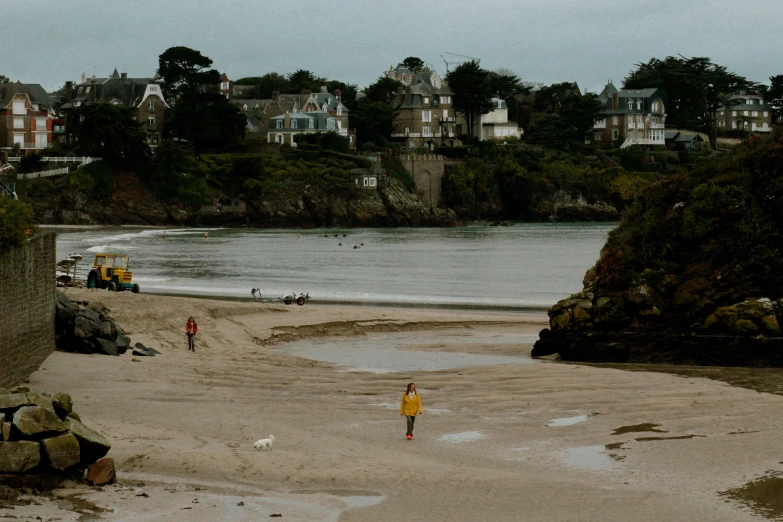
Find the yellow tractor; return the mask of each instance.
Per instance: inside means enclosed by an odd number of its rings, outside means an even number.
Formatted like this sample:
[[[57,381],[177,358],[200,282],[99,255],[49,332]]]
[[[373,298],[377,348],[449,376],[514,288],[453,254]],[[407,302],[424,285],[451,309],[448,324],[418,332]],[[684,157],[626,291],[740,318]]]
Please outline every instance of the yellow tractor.
[[[120,254],[96,254],[93,266],[88,275],[87,284],[87,288],[96,288],[107,289],[111,291],[117,291],[130,290],[134,293],[139,293],[139,285],[132,283],[132,274],[128,269],[128,257]]]

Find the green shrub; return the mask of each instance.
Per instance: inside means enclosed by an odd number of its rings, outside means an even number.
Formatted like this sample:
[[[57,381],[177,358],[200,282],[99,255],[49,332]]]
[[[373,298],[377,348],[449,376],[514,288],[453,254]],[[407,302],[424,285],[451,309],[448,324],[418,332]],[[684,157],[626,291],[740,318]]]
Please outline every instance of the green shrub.
[[[0,196],[0,252],[6,251],[13,247],[21,245],[29,237],[37,232],[37,228],[34,223],[32,211],[30,206],[20,201],[14,200],[5,196]]]

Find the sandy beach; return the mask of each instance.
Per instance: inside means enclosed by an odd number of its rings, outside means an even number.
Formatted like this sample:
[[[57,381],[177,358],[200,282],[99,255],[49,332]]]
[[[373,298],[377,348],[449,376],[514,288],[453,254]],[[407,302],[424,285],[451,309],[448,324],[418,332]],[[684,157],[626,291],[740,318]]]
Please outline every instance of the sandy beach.
[[[762,515],[720,494],[772,471],[782,470],[783,397],[736,387],[714,380],[527,360],[530,344],[503,342],[507,334],[534,336],[548,322],[544,313],[528,313],[317,305],[291,306],[68,289],[69,298],[103,302],[132,339],[163,352],[152,358],[54,353],[30,379],[31,387],[70,393],[83,420],[110,438],[120,484],[94,489],[79,487],[57,490],[54,498],[1,511],[0,515],[65,520],[94,516],[107,520],[256,520],[280,513],[282,520],[353,521],[578,521],[635,520],[741,521],[765,520]],[[428,371],[369,373],[292,355],[287,348],[303,342],[357,339],[377,344],[377,338],[402,332],[427,337],[424,343],[402,342],[398,356],[414,361],[430,353],[477,354],[520,358],[517,362]],[[404,439],[405,421],[399,414],[399,401],[408,381],[416,381],[424,407],[412,441]],[[196,353],[186,351],[184,324],[191,314],[199,323]],[[497,341],[438,342],[437,336],[476,335]],[[254,451],[253,442],[272,433],[277,439],[273,451]]]

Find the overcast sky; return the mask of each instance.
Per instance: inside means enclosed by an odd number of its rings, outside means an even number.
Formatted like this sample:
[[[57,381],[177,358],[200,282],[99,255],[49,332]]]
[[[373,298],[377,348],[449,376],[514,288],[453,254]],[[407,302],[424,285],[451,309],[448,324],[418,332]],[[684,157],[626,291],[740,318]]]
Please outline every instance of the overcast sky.
[[[215,61],[213,66],[233,79],[274,71],[287,73],[303,67],[325,77],[365,86],[407,56],[419,56],[443,75],[446,69],[440,54],[448,52],[479,58],[486,69],[509,68],[526,81],[550,83],[575,80],[584,89],[598,92],[609,78],[619,85],[635,64],[670,55],[706,56],[753,81],[767,82],[769,76],[783,73],[783,0],[482,0],[432,0],[424,1],[396,0],[214,0],[27,0],[23,2],[0,1],[0,73],[25,83],[41,83],[48,91],[62,86],[66,80],[79,80],[82,72],[106,77],[115,67],[133,77],[154,76],[160,54],[171,46],[184,45],[198,50]]]

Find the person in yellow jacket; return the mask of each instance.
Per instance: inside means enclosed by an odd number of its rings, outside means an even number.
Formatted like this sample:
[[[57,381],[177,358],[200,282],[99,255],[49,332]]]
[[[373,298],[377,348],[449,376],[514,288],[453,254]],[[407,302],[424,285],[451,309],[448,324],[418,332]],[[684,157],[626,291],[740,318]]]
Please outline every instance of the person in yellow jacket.
[[[406,392],[403,394],[402,399],[400,414],[405,416],[407,420],[407,428],[406,437],[408,440],[412,439],[412,432],[417,414],[422,414],[422,407],[419,394],[416,391],[415,384],[411,382],[408,384]]]

